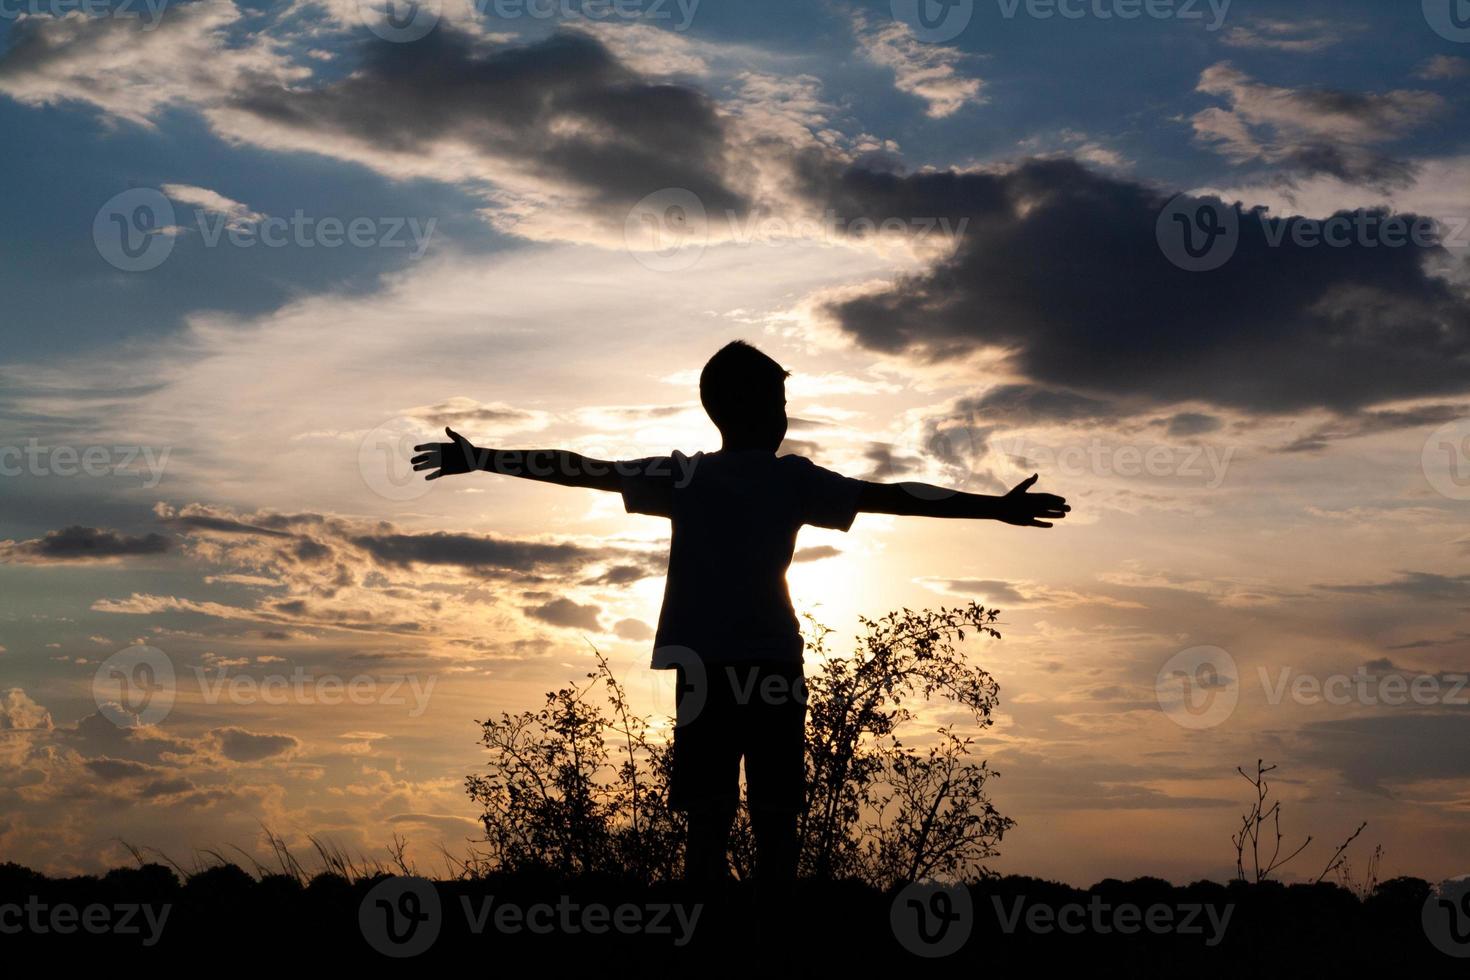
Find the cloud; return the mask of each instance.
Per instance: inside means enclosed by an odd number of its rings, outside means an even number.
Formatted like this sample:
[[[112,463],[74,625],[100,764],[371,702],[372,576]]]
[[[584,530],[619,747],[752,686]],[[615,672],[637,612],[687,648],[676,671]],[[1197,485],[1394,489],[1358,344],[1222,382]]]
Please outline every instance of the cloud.
[[[1396,579],[1380,582],[1349,584],[1317,584],[1314,588],[1339,593],[1404,598],[1423,601],[1451,601],[1460,602],[1470,600],[1470,574],[1453,576],[1419,571],[1403,571]]]
[[[435,404],[407,410],[405,415],[422,420],[434,427],[467,428],[483,433],[487,429],[500,434],[521,430],[543,428],[549,420],[545,414],[523,410],[501,403],[484,404],[466,397],[457,396]]]
[[[170,539],[156,533],[135,537],[123,535],[113,531],[78,525],[74,525],[63,529],[46,533],[42,538],[24,541],[0,541],[0,562],[33,563],[84,561],[107,561],[130,557],[161,555],[170,551]]]
[[[1464,714],[1396,712],[1384,715],[1308,722],[1299,731],[1304,761],[1336,769],[1352,786],[1377,794],[1392,795],[1391,787],[1423,780],[1462,780],[1470,776],[1470,755],[1462,750],[1470,736],[1470,717]]]
[[[1315,452],[1326,448],[1333,442],[1387,432],[1438,425],[1470,416],[1470,404],[1436,404],[1403,409],[1368,411],[1345,415],[1320,425],[1277,450],[1284,453]]]
[[[1186,438],[1207,434],[1218,431],[1223,427],[1223,421],[1216,416],[1195,412],[1182,412],[1174,415],[1168,419],[1165,428],[1166,434],[1171,437]]]
[[[294,736],[283,734],[263,734],[236,727],[224,727],[211,730],[208,734],[213,746],[224,758],[241,763],[251,763],[292,754],[301,748],[301,741]]]
[[[147,18],[67,16],[22,18],[11,25],[11,43],[0,66],[0,92],[28,106],[85,103],[127,122],[148,128],[166,107],[196,105],[239,87],[264,84],[268,78],[289,85],[310,76],[310,69],[292,65],[279,42],[263,32],[232,39],[230,33],[242,17],[233,3],[170,3],[156,23]]]
[[[827,545],[821,545],[798,549],[793,556],[793,562],[799,563],[817,561],[838,556],[842,553],[838,548]]]
[[[184,184],[164,184],[161,189],[166,196],[177,202],[194,206],[200,209],[218,214],[225,218],[228,228],[240,228],[263,222],[267,216],[253,210],[249,206],[226,197],[213,190]]]
[[[1341,22],[1313,19],[1295,21],[1280,19],[1258,19],[1250,24],[1234,28],[1224,34],[1222,40],[1227,46],[1251,49],[1259,49],[1301,54],[1318,52],[1341,43],[1345,37]]]
[[[1009,384],[993,387],[979,397],[959,399],[952,408],[953,413],[974,417],[977,422],[995,422],[1017,425],[1048,424],[1082,422],[1093,423],[1117,417],[1117,407],[1110,402],[1064,390],[1025,384]]]
[[[1445,108],[1445,100],[1435,93],[1400,89],[1385,93],[1363,93],[1323,88],[1292,89],[1259,83],[1227,62],[1220,62],[1202,72],[1196,91],[1225,99],[1230,108],[1214,107],[1200,111],[1191,119],[1197,139],[1235,163],[1265,162],[1288,176],[1330,175],[1346,181],[1383,187],[1406,186],[1414,177],[1414,165],[1385,156],[1373,147],[1398,139],[1436,116]]]
[[[898,453],[893,445],[884,443],[870,443],[864,451],[863,457],[870,462],[871,466],[861,479],[873,481],[882,481],[917,472],[923,469],[923,461],[919,458]]]
[[[526,612],[528,616],[555,626],[602,633],[600,620],[601,608],[595,605],[582,605],[566,598],[558,598],[539,606],[528,608]]]
[[[621,620],[614,624],[613,633],[621,639],[631,641],[646,641],[654,638],[654,631],[649,625],[639,620],[630,618]]]
[[[1470,76],[1470,59],[1440,54],[1432,57],[1422,65],[1416,72],[1416,77],[1425,80],[1452,80]]]
[[[749,200],[725,178],[727,123],[710,98],[695,88],[647,79],[620,61],[593,36],[567,31],[526,46],[492,48],[444,26],[414,44],[369,43],[355,71],[334,81],[309,87],[263,78],[236,87],[208,113],[217,128],[234,137],[281,150],[308,150],[358,162],[397,176],[429,176],[457,182],[485,181],[497,187],[491,215],[525,233],[523,220],[552,206],[577,210],[583,219],[621,226],[631,206],[654,191],[675,186],[696,194],[709,210],[745,214]]]
[[[986,407],[999,414],[1027,411],[1063,415],[1111,413],[1121,401],[1133,412],[1141,406],[1198,402],[1262,413],[1281,413],[1316,407],[1345,412],[1387,401],[1461,392],[1470,386],[1470,303],[1456,287],[1432,274],[1433,248],[1378,248],[1355,241],[1342,248],[1299,247],[1259,211],[1237,210],[1240,227],[1232,260],[1209,274],[1188,273],[1171,264],[1160,249],[1156,225],[1170,195],[1138,183],[1097,174],[1069,161],[1031,161],[998,172],[877,173],[808,158],[801,163],[807,192],[853,214],[927,213],[972,219],[956,251],[924,272],[904,275],[879,289],[834,299],[824,307],[836,327],[869,349],[939,361],[986,353],[1000,358],[1000,367],[1041,389],[1001,389]],[[1346,222],[1382,221],[1384,213],[1345,213]]]
[[[958,67],[972,56],[955,48],[922,42],[914,36],[910,25],[898,20],[884,20],[874,27],[862,11],[854,11],[852,20],[859,51],[870,61],[894,71],[896,89],[924,100],[927,104],[926,114],[932,118],[944,118],[952,115],[968,104],[983,104],[986,100],[982,94],[984,83],[979,79],[962,75]]]
[[[351,538],[351,543],[361,548],[380,562],[392,565],[451,565],[471,569],[504,572],[531,572],[544,569],[568,570],[597,560],[607,553],[568,543],[547,543],[500,538],[488,535],[445,532],[431,532],[418,534],[399,533],[362,535]]]
[[[50,730],[54,727],[49,711],[30,698],[25,691],[19,688],[10,688],[0,693],[0,731]]]

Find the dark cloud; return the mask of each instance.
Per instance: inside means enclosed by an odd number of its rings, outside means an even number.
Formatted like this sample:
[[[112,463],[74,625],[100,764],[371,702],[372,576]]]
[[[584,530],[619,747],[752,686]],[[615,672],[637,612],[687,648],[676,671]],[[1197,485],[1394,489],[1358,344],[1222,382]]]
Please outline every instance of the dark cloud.
[[[1009,583],[998,580],[946,580],[943,584],[947,591],[960,595],[974,595],[983,596],[987,602],[1011,605],[1022,605],[1032,601]]]
[[[169,552],[171,541],[163,535],[152,533],[139,537],[125,536],[112,531],[78,525],[74,525],[61,530],[49,532],[41,538],[19,542],[0,542],[0,560],[34,562],[102,560],[125,557],[158,555]]]
[[[565,598],[559,598],[540,606],[525,609],[526,615],[558,627],[572,628],[596,632],[602,632],[600,620],[601,608],[595,605],[582,605]]]
[[[895,451],[895,447],[891,444],[874,442],[868,445],[864,452],[864,457],[872,464],[869,469],[861,478],[867,480],[877,481],[886,480],[920,471],[923,467],[923,461],[916,457],[904,455]]]
[[[1470,741],[1470,715],[1463,713],[1419,713],[1397,712],[1392,714],[1311,722],[1298,731],[1305,744],[1300,756],[1305,761],[1337,770],[1351,785],[1370,792],[1392,796],[1391,786],[1422,780],[1470,778],[1470,754],[1463,750]]]
[[[1090,423],[1110,420],[1117,415],[1117,408],[1109,402],[1063,390],[1024,384],[1011,384],[992,388],[979,397],[959,400],[954,407],[954,412],[968,415],[981,422],[998,422],[1014,425],[1081,422]]]
[[[281,538],[292,537],[290,533],[204,512],[182,514],[161,518],[163,523],[185,528],[227,534],[254,535]]]
[[[359,536],[350,539],[353,544],[367,552],[382,564],[402,566],[413,564],[434,565],[454,565],[472,569],[518,572],[545,568],[568,569],[599,560],[604,553],[572,544],[531,542],[460,533],[435,532],[422,534],[397,533]]]
[[[1365,411],[1343,416],[1317,427],[1276,451],[1285,453],[1318,451],[1326,448],[1331,442],[1391,431],[1438,425],[1463,418],[1470,413],[1470,406],[1459,404],[1437,404],[1402,410]]]
[[[661,558],[651,557],[648,561],[632,563],[625,562],[608,566],[601,574],[586,580],[584,584],[617,586],[629,584],[645,578],[664,574],[666,570]]]
[[[1445,101],[1435,93],[1401,89],[1383,93],[1350,91],[1317,86],[1294,89],[1261,83],[1223,61],[1203,71],[1197,91],[1226,100],[1230,108],[1215,106],[1197,113],[1191,120],[1198,140],[1237,163],[1257,162],[1272,165],[1274,178],[1289,183],[1299,178],[1323,175],[1347,182],[1387,189],[1409,185],[1419,170],[1414,163],[1388,155],[1377,146],[1395,141],[1432,119],[1444,109]]]
[[[822,560],[840,555],[841,551],[836,547],[824,545],[798,549],[794,554],[793,561],[798,563]]]
[[[154,774],[158,771],[153,767],[133,761],[103,757],[86,760],[85,764],[86,768],[101,779],[113,781],[146,777]]]
[[[1387,582],[1334,585],[1315,585],[1316,589],[1347,594],[1358,594],[1385,597],[1397,597],[1428,601],[1470,601],[1470,574],[1451,576],[1427,572],[1405,571],[1400,573],[1398,578]]]
[[[1185,438],[1206,434],[1217,431],[1223,426],[1222,420],[1217,417],[1203,413],[1183,412],[1170,417],[1166,424],[1166,434],[1172,437]]]
[[[323,138],[346,138],[386,153],[432,156],[442,145],[466,146],[491,158],[532,169],[544,178],[580,192],[588,205],[620,220],[631,205],[657,190],[680,187],[696,194],[710,211],[745,213],[749,204],[722,178],[728,167],[725,124],[711,98],[691,87],[651,82],[623,64],[593,37],[570,31],[531,45],[488,49],[442,24],[431,35],[410,45],[378,41],[364,45],[362,61],[350,75],[317,88],[289,87],[264,80],[233,97],[231,107],[266,122]]]
[[[245,763],[256,762],[293,752],[300,747],[300,741],[292,735],[255,733],[236,727],[224,727],[209,732],[220,754],[231,761]]]
[[[1117,400],[1165,405],[1196,401],[1265,413],[1323,407],[1345,413],[1388,400],[1464,391],[1470,387],[1470,301],[1425,269],[1432,250],[1416,247],[1300,247],[1287,232],[1278,245],[1264,212],[1237,210],[1240,226],[1234,257],[1215,272],[1191,273],[1172,265],[1159,246],[1155,225],[1170,196],[1147,186],[1094,173],[1071,161],[1035,160],[1003,173],[924,172],[905,176],[840,167],[809,153],[796,162],[807,194],[848,214],[945,216],[971,219],[954,255],[923,273],[901,277],[882,292],[837,302],[828,308],[839,326],[866,348],[933,359],[954,358],[982,350],[1005,351],[1009,368],[1035,385],[1096,399],[1101,412]],[[1365,223],[1384,219],[1382,212],[1360,212]],[[1057,408],[1033,395],[1032,404]]]

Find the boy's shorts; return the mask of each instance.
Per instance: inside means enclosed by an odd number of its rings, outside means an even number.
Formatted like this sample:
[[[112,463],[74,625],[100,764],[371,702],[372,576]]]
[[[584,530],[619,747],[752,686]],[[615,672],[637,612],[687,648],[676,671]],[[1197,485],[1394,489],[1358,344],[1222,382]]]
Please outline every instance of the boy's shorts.
[[[807,695],[801,662],[746,661],[678,666],[678,724],[674,732],[670,803],[674,809],[733,808],[738,801],[740,762],[744,757],[748,803],[751,809],[798,811],[804,800],[805,767],[804,748]]]

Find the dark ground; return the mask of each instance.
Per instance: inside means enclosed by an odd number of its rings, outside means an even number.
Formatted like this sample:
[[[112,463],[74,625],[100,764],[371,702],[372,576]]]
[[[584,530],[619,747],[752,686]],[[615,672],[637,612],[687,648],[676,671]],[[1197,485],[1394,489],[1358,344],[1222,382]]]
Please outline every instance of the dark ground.
[[[795,956],[814,969],[964,971],[967,977],[1010,976],[1035,969],[1073,968],[1094,976],[1359,975],[1470,976],[1470,959],[1451,957],[1432,945],[1421,917],[1431,886],[1410,877],[1385,882],[1365,901],[1334,885],[1222,885],[1205,881],[1178,888],[1157,879],[1107,880],[1085,890],[1025,877],[996,878],[942,895],[924,890],[882,893],[859,884],[801,884],[786,914],[755,915],[754,890],[742,884],[705,903],[691,931],[665,906],[684,904],[686,924],[696,898],[677,886],[650,887],[586,878],[567,880],[524,874],[428,884],[421,879],[375,878],[354,882],[324,874],[304,885],[287,876],[258,880],[235,866],[215,867],[182,882],[163,865],[115,870],[102,877],[50,879],[13,864],[0,865],[0,952],[36,954],[49,966],[89,961],[112,966],[225,966],[261,970],[316,963],[345,967],[395,965],[383,951],[414,954],[404,966],[447,964],[493,973],[543,962],[554,977],[576,969],[626,971],[662,966],[719,974],[780,965],[783,936]],[[650,932],[616,931],[616,916],[652,927]],[[158,921],[168,907],[161,929],[152,927],[140,907],[147,904]],[[530,932],[525,917],[549,932]],[[1059,913],[1068,932],[1052,924]]]

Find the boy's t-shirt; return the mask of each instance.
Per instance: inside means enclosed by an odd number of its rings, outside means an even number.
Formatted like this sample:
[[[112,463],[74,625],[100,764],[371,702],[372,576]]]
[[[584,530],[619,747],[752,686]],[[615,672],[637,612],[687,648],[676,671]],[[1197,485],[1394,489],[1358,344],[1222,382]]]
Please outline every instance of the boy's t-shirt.
[[[818,466],[800,455],[777,456],[758,450],[655,457],[619,463],[626,512],[668,517],[673,521],[668,573],[653,655],[653,668],[673,668],[693,654],[705,663],[764,659],[800,663],[803,643],[785,580],[800,527],[805,524],[847,532],[854,520],[862,483]]]

